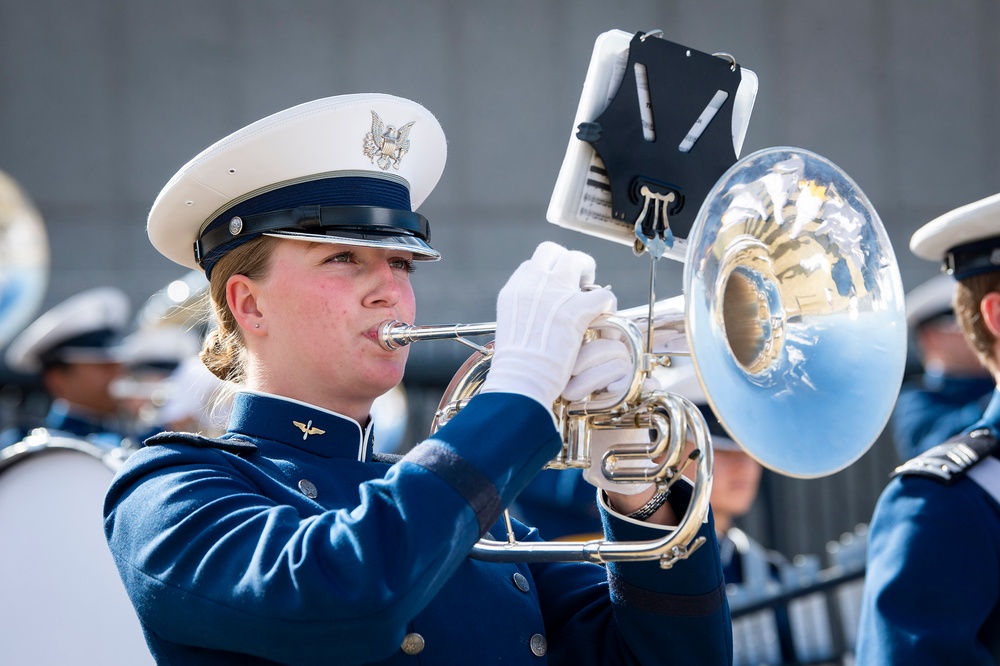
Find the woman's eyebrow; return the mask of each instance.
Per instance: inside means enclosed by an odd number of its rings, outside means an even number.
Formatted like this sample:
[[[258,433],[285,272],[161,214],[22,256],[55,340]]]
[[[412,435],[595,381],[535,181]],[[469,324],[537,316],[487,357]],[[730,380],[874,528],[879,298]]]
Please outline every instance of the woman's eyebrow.
[[[316,250],[328,250],[332,251],[337,250],[341,250],[345,247],[340,244],[310,241],[306,241],[306,251],[309,252]]]

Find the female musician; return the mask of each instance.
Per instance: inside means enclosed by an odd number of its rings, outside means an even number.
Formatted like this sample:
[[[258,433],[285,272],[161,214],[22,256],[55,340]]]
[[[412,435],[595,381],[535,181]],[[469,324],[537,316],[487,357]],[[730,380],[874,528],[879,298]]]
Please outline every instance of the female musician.
[[[481,535],[505,538],[500,513],[561,446],[551,409],[569,381],[600,388],[609,384],[607,363],[574,368],[584,333],[596,316],[615,307],[611,291],[581,289],[595,280],[592,258],[546,242],[517,270],[499,295],[495,355],[485,389],[443,428],[391,465],[372,454],[371,402],[401,381],[406,350],[384,351],[375,338],[378,325],[389,318],[413,322],[416,304],[409,276],[415,261],[435,259],[425,219],[413,211],[430,192],[444,167],[445,140],[437,120],[419,104],[386,95],[354,95],[317,100],[263,119],[218,142],[188,163],[162,190],[149,216],[149,235],[156,249],[181,264],[205,269],[219,326],[204,347],[203,360],[215,373],[240,384],[227,433],[216,440],[189,433],[161,433],[128,460],[108,493],[105,511],[106,536],[156,659],[175,664],[534,663],[613,664],[728,663],[731,657],[730,626],[711,519],[701,529],[708,543],[667,571],[656,562],[508,564],[482,562],[467,556]],[[663,534],[684,509],[689,490],[676,488],[666,503],[644,492],[600,496],[608,538],[646,540]],[[518,540],[538,540],[537,532],[515,523]]]

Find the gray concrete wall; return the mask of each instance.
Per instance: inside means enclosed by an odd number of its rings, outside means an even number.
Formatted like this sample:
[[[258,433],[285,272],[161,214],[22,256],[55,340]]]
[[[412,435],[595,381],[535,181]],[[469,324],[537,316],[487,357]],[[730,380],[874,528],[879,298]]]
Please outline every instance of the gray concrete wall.
[[[315,98],[347,92],[384,91],[420,100],[439,117],[449,138],[449,165],[439,186],[422,209],[432,223],[435,242],[446,260],[420,269],[415,277],[421,323],[489,320],[498,287],[540,240],[552,239],[596,255],[599,281],[614,285],[622,307],[644,302],[647,266],[623,248],[545,223],[545,209],[562,159],[594,40],[602,31],[663,29],[667,38],[703,51],[727,51],[759,75],[760,88],[743,153],[774,145],[800,146],[824,155],[846,170],[874,202],[892,239],[907,289],[935,273],[937,267],[908,254],[910,233],[935,215],[998,190],[997,124],[1000,5],[989,0],[837,0],[634,0],[611,3],[593,0],[460,1],[152,0],[0,0],[0,167],[20,182],[41,209],[49,234],[53,262],[46,307],[83,288],[109,283],[124,286],[137,306],[184,271],[159,256],[145,240],[145,214],[160,188],[177,168],[209,143],[267,114]],[[683,266],[667,261],[659,269],[661,295],[679,293]],[[416,364],[464,357],[464,351],[413,351]],[[875,493],[846,490],[860,503],[852,515],[867,517]],[[863,469],[878,489],[889,455]],[[785,541],[793,551],[815,545]],[[831,523],[828,533],[851,526]]]
[[[40,207],[49,228],[53,260],[49,305],[86,286],[118,281],[140,302],[179,272],[152,250],[144,236],[144,217],[158,190],[180,165],[214,140],[262,116],[297,103],[332,94],[373,90],[391,92],[421,101],[438,115],[449,137],[449,163],[444,178],[424,208],[446,260],[418,274],[422,320],[484,317],[506,276],[540,239],[555,239],[597,254],[602,275],[618,289],[624,306],[641,302],[646,270],[619,247],[546,224],[543,216],[565,148],[594,39],[604,29],[663,29],[668,38],[705,51],[728,51],[759,75],[760,89],[743,152],[774,145],[799,146],[825,155],[848,172],[875,203],[890,234],[908,287],[937,269],[908,255],[907,238],[918,225],[957,205],[994,192],[998,178],[996,108],[999,7],[993,2],[744,1],[522,2],[304,2],[199,0],[190,2],[41,0],[30,2],[0,1],[0,166],[24,186]],[[672,264],[661,271],[668,285],[682,269]],[[464,285],[459,294],[442,288],[442,281]]]

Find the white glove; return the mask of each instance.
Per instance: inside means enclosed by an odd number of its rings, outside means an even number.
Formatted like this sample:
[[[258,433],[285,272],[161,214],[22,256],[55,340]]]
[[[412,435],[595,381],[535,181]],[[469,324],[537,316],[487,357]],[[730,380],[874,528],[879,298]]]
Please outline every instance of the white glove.
[[[626,343],[620,339],[598,338],[584,344],[580,350],[569,381],[561,396],[565,400],[572,402],[580,401],[596,391],[607,391],[607,398],[620,399],[629,385],[634,375],[632,358]]]
[[[594,259],[585,253],[569,250],[552,242],[543,242],[535,251],[531,259],[521,264],[500,292],[497,307],[497,325],[494,356],[481,392],[503,392],[516,393],[533,398],[549,410],[567,385],[586,331],[598,315],[615,310],[616,300],[610,289],[583,291],[581,287],[592,284],[595,277]]]
[[[645,445],[650,444],[649,431],[645,429],[624,429],[620,430],[591,430],[591,466],[583,471],[584,478],[593,485],[605,490],[629,495],[638,493],[650,487],[651,483],[628,483],[614,482],[606,478],[602,471],[603,458],[608,449],[618,444],[632,444]],[[638,471],[655,468],[657,465],[647,458],[624,463],[629,471]],[[661,389],[660,381],[651,376],[644,381],[642,389],[643,393],[649,393]],[[614,382],[608,388],[609,393],[619,394],[627,388],[627,384],[632,378],[632,369],[629,363],[628,375],[616,381],[623,384],[620,389],[613,389]],[[624,342],[620,342],[623,351],[627,352]]]

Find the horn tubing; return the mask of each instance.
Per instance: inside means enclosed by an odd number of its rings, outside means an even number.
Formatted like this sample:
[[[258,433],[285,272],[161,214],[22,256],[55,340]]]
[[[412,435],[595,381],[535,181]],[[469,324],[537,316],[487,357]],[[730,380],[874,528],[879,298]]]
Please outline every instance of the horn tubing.
[[[396,320],[388,320],[379,325],[378,334],[378,342],[385,350],[392,351],[420,340],[458,339],[467,336],[496,334],[496,322],[469,324],[452,324],[433,326],[422,326],[412,325]]]
[[[676,529],[661,539],[645,541],[619,541],[593,540],[585,542],[506,542],[482,538],[472,549],[469,557],[483,561],[508,563],[527,562],[593,562],[602,564],[610,562],[659,560],[662,568],[667,569],[690,555],[704,542],[704,538],[696,538],[702,522],[708,512],[712,482],[713,456],[710,436],[697,407],[683,396],[673,396],[682,403],[682,410],[688,422],[696,446],[702,453],[697,462],[696,476],[687,510]]]
[[[397,320],[386,320],[379,325],[377,334],[378,342],[385,350],[392,351],[417,341],[459,339],[469,336],[492,335],[496,334],[496,322],[491,322],[466,324],[462,323],[435,325],[413,325]],[[685,335],[685,323],[682,297],[673,297],[654,302],[654,323],[653,328],[655,332],[671,330],[674,334],[664,342],[654,342],[653,352],[659,354],[671,354],[689,357],[690,353]],[[613,315],[637,324],[641,332],[646,332],[649,309],[648,304],[619,311]],[[646,345],[639,345],[641,350]]]

